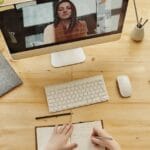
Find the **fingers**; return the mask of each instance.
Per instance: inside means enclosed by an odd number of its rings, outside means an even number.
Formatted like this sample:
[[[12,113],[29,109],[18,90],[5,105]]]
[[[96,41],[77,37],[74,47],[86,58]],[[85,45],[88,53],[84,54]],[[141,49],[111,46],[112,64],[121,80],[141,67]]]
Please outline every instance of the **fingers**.
[[[53,132],[56,133],[57,133],[58,127],[58,126],[57,124],[54,128]]]
[[[72,134],[73,130],[73,126],[71,124],[71,126],[67,133],[66,134],[67,138],[69,138]]]
[[[93,128],[92,136],[104,136],[103,131],[103,129],[101,129]]]
[[[63,133],[63,132],[67,126],[67,124],[63,125],[61,128],[60,126],[59,133]]]
[[[112,139],[112,136],[107,133],[104,129],[101,129],[93,128],[92,136],[98,136],[107,137],[111,137]]]
[[[92,135],[93,136],[99,136],[98,130],[95,128],[93,128]]]
[[[72,124],[66,124],[62,126],[60,126],[56,125],[54,129],[54,133],[63,134],[68,136],[68,137],[72,134],[73,128]]]
[[[93,137],[92,136],[91,140],[94,145],[99,145],[97,146],[105,147],[106,145],[104,142],[100,140]]]
[[[64,150],[72,150],[77,147],[77,144],[76,143],[72,143],[72,144],[67,145]]]
[[[70,125],[67,125],[63,131],[63,135],[64,133],[66,135],[72,128],[72,124],[68,124]]]
[[[110,149],[120,150],[120,147],[118,143],[114,140],[110,134],[107,133],[109,132],[107,132],[103,129],[98,129],[94,128],[93,131],[92,136],[91,134],[91,139],[92,143],[98,146],[105,147],[109,148]],[[100,139],[98,139],[98,136],[102,138]],[[111,140],[106,139],[108,138],[111,138]]]

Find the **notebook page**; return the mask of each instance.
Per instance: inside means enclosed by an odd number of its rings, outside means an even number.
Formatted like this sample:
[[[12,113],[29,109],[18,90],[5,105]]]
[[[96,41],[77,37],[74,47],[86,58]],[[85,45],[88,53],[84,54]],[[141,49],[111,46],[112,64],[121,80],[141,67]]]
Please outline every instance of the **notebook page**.
[[[55,127],[39,127],[41,128],[37,128],[36,132],[37,136],[37,150],[44,150],[45,146],[47,145],[48,141],[51,136],[53,132],[53,128]]]
[[[73,133],[71,137],[71,143],[75,143],[74,142],[78,144],[78,147],[74,150],[94,150],[94,148],[92,144],[90,139],[93,128],[94,127],[98,128],[102,128],[102,126],[101,121],[97,121],[93,122],[90,122],[75,124],[74,125]],[[99,150],[104,150],[103,148]]]
[[[47,146],[48,141],[51,136],[53,132],[54,127],[39,127],[36,129],[36,133],[37,137],[36,136],[37,140],[36,138],[37,142],[37,150],[45,150],[46,144]],[[69,138],[68,143],[70,143],[70,139]]]

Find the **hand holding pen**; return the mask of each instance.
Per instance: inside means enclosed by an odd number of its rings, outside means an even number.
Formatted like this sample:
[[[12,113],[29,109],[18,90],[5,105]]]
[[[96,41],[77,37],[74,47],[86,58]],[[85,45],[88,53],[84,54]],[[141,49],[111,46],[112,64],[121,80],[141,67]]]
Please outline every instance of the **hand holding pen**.
[[[94,150],[97,150],[95,149],[99,150],[101,147],[105,147],[109,150],[121,150],[120,146],[119,145],[116,140],[112,138],[112,136],[107,133],[104,129],[98,129],[94,128],[91,136],[91,140],[94,146]]]

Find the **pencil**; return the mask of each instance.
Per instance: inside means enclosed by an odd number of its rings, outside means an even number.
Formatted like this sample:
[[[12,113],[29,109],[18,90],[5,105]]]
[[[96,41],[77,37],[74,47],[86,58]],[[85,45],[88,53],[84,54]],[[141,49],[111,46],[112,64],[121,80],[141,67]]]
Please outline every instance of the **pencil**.
[[[139,23],[141,24],[142,22],[142,18],[141,16]]]
[[[135,0],[133,0],[134,4],[135,12],[136,16],[137,24],[139,24],[139,21],[137,9],[136,5]]]
[[[37,117],[35,118],[36,120],[48,118],[58,117],[61,116],[72,115],[72,113],[64,113],[62,114],[57,114],[44,116]]]
[[[140,28],[142,27],[142,23],[141,25],[142,21],[142,17],[141,17],[137,26]]]
[[[146,19],[142,26],[143,27],[148,21],[148,19]]]
[[[97,139],[103,139],[110,140],[114,140],[110,137],[108,137],[96,136]]]

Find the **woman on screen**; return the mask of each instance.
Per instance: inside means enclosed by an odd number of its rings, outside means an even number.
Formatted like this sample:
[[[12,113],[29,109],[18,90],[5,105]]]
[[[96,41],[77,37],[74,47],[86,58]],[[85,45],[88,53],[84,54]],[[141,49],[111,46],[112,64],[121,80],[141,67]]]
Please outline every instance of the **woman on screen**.
[[[77,18],[77,14],[75,6],[70,0],[60,0],[56,5],[54,15],[55,15],[54,24],[49,25],[45,28],[44,33],[44,42],[47,43],[52,43],[66,41],[83,37],[87,36],[88,28],[87,30],[87,25],[85,21],[78,20]]]

